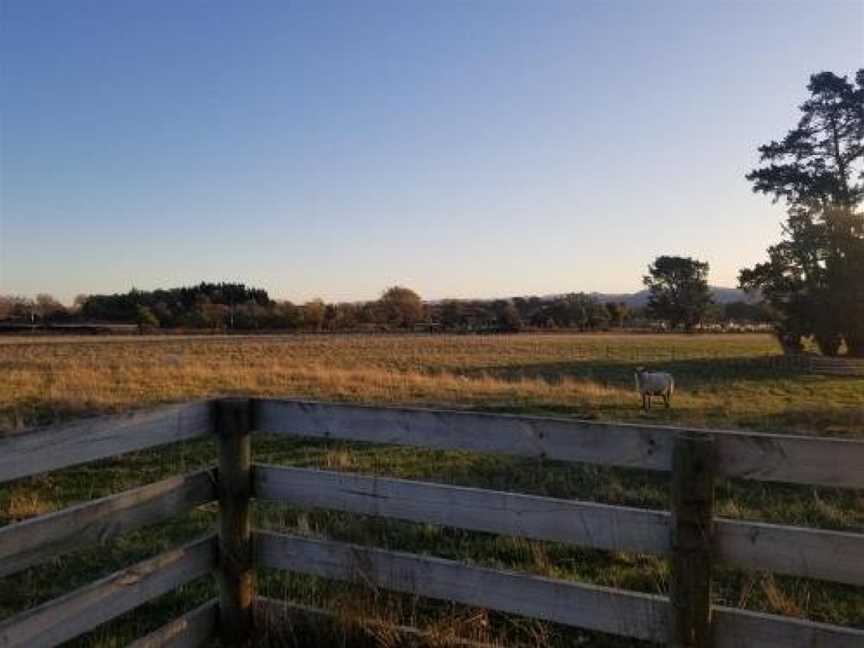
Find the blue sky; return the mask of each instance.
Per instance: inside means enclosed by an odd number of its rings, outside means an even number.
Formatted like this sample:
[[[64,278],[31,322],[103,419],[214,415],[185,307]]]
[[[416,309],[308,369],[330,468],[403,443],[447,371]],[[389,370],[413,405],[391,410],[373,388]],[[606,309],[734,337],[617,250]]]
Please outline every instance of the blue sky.
[[[826,69],[849,75],[864,64],[864,1],[821,2],[490,1],[190,2],[0,0],[0,155],[0,293],[50,292],[67,301],[76,294],[227,280],[262,286],[278,298],[373,299],[389,284],[409,285],[428,298],[540,294],[575,290],[626,291],[638,289],[647,264],[660,253],[692,255],[711,262],[713,284],[734,285],[738,269],[763,258],[766,246],[778,238],[783,209],[751,191],[742,175],[756,163],[756,147],[792,127],[810,73]]]

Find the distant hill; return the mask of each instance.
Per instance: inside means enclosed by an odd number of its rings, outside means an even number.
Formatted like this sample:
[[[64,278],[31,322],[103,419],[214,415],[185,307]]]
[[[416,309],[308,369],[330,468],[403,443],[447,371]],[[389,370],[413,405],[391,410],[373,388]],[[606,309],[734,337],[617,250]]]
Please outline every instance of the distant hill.
[[[605,303],[610,301],[619,302],[625,302],[629,307],[634,308],[645,306],[648,300],[649,293],[647,289],[632,293],[621,293],[617,294],[597,293],[590,293],[600,301]],[[740,301],[751,303],[757,302],[759,298],[748,294],[742,290],[734,288],[718,287],[711,286],[710,289],[713,300],[717,303],[724,304]]]
[[[602,303],[611,302],[625,302],[631,309],[646,306],[649,293],[647,289],[632,293],[611,293],[591,292],[590,295]],[[748,295],[745,291],[735,288],[711,286],[709,288],[714,302],[720,304],[725,304],[742,301],[752,304],[759,302],[759,295]],[[562,297],[569,293],[556,293],[539,296],[544,300],[552,300]],[[487,298],[461,298],[457,301],[491,302],[495,299]],[[426,301],[430,304],[440,304],[444,299]],[[530,297],[530,295],[519,295],[519,297]],[[577,289],[571,292],[579,292]]]

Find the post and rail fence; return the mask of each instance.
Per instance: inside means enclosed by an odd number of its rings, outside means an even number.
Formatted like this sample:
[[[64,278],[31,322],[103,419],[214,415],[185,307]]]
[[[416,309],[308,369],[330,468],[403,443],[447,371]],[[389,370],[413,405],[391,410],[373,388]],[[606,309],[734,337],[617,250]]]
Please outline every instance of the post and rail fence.
[[[0,527],[0,576],[8,576],[50,559],[214,502],[219,506],[218,532],[161,554],[0,622],[0,648],[51,646],[67,641],[178,587],[212,573],[219,584],[219,596],[132,644],[137,648],[206,645],[218,637],[222,645],[249,645],[255,634],[253,606],[280,607],[284,603],[255,596],[254,570],[258,566],[342,580],[680,647],[864,647],[864,630],[710,604],[712,565],[718,563],[864,587],[864,534],[716,518],[713,513],[714,483],[729,477],[864,490],[864,441],[707,430],[452,411],[371,407],[269,399],[230,398],[177,405],[121,416],[101,417],[0,437],[0,483],[150,447],[213,436],[221,446],[217,466]],[[672,472],[670,512],[364,475],[253,463],[251,434],[256,433],[482,452]],[[252,504],[255,499],[571,544],[606,550],[666,555],[670,562],[669,597],[462,564],[458,561],[253,529]]]

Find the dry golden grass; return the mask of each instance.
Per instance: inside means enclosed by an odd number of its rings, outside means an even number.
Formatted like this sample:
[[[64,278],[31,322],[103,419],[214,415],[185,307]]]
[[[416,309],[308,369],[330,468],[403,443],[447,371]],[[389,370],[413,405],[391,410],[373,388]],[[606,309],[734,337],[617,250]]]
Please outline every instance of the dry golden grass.
[[[359,335],[254,337],[0,338],[0,432],[76,417],[227,393],[386,404],[415,405],[787,432],[864,437],[864,380],[813,376],[783,366],[776,343],[767,335],[560,335],[500,336]],[[261,461],[437,481],[634,506],[665,508],[669,500],[665,478],[642,472],[458,453],[319,442],[256,438],[256,458]],[[258,504],[255,523],[261,527],[423,553],[555,577],[657,593],[667,588],[668,566],[662,558],[609,552],[319,511],[308,511]],[[551,646],[632,644],[530,620],[303,577],[266,573],[259,579],[260,592],[334,610],[340,622],[334,631],[292,628],[290,635],[275,633],[272,645],[343,645],[349,636],[377,647],[407,645],[389,624],[423,626],[429,633],[424,645],[452,645],[455,637],[505,645]],[[213,448],[199,443],[128,455],[124,458],[22,481],[0,489],[0,525],[213,462]],[[200,532],[212,523],[212,512],[205,511],[28,572],[23,579],[0,579],[0,618],[16,612]],[[716,602],[837,623],[864,624],[864,591],[812,581],[717,569]],[[864,529],[864,494],[823,489],[730,483],[718,486],[718,515],[837,529]],[[213,594],[206,585],[195,585],[88,636],[76,645],[116,647]],[[641,412],[631,373],[640,364],[672,371],[678,384],[672,408]]]
[[[229,393],[279,396],[361,402],[546,412],[619,420],[645,419],[702,425],[794,430],[812,434],[864,435],[864,389],[862,380],[808,376],[775,368],[778,349],[772,337],[763,335],[717,336],[609,335],[431,336],[409,335],[375,336],[347,335],[321,336],[64,339],[8,338],[0,341],[0,365],[5,379],[0,384],[0,431],[86,414]],[[632,389],[632,368],[641,364],[661,367],[675,372],[678,386],[673,409],[642,414]]]

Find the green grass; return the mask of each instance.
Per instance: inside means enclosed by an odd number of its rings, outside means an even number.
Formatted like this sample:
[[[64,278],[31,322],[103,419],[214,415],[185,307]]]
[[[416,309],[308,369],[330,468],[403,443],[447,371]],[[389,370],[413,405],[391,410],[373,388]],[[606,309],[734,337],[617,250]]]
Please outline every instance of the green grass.
[[[458,407],[496,411],[864,437],[864,384],[863,380],[809,376],[778,364],[774,342],[766,336],[529,336],[490,337],[426,336],[300,336],[275,338],[40,341],[0,341],[0,366],[7,378],[0,386],[0,430],[202,396],[237,393],[388,404]],[[660,509],[668,507],[668,478],[655,473],[455,452],[257,437],[253,443],[256,461],[384,475]],[[262,527],[462,560],[478,564],[655,593],[667,591],[667,561],[656,557],[600,551],[327,511],[305,511],[270,504],[256,506],[256,524]],[[259,592],[337,610],[342,623],[272,631],[274,645],[349,641],[379,646],[404,645],[378,626],[357,626],[361,614],[433,629],[440,638],[456,634],[479,640],[531,645],[631,645],[635,642],[524,619],[300,576],[261,571]],[[14,482],[0,489],[0,525],[208,465],[215,460],[215,449],[210,441],[180,444]],[[0,619],[201,534],[214,522],[211,506],[170,523],[128,534],[103,548],[87,549],[0,581]],[[719,567],[714,590],[715,603],[864,627],[864,592],[859,588]],[[729,481],[718,484],[717,512],[722,516],[857,531],[864,529],[864,493],[834,489]],[[212,583],[201,582],[169,595],[73,643],[82,646],[120,646],[213,595]],[[641,413],[632,386],[632,369],[641,363],[673,371],[680,387],[672,409]]]

